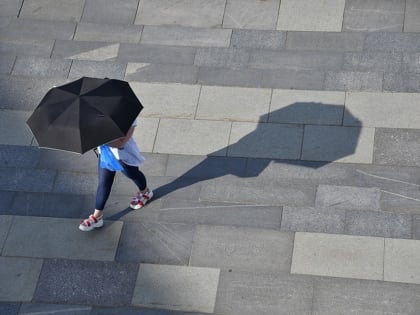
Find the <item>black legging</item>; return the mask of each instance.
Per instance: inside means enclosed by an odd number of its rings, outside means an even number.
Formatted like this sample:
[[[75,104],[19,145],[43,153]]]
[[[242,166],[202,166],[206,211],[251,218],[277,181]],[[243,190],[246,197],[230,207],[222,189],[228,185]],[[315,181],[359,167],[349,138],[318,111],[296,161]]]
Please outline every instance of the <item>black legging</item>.
[[[98,210],[103,210],[110,194],[116,172],[103,168],[98,165],[98,186],[97,190],[95,208]],[[122,163],[123,169],[121,172],[135,183],[139,190],[143,190],[147,188],[147,183],[145,175],[140,171],[138,167],[127,165]]]

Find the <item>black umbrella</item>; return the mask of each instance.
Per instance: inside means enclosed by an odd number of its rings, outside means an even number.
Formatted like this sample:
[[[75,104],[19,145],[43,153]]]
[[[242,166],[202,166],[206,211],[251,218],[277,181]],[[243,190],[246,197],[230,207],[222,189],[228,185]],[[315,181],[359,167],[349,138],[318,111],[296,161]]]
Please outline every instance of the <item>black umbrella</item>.
[[[61,86],[52,88],[43,98],[27,122],[40,146],[74,152],[83,153],[100,145],[125,136],[134,121],[143,107],[127,82],[114,79],[103,79],[84,77],[77,80]]]

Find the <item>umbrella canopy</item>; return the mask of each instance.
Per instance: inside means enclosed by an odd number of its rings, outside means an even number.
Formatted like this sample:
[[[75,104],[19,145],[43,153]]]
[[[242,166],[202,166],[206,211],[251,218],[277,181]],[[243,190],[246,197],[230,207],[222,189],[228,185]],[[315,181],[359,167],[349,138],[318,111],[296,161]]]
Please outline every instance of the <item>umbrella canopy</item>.
[[[27,122],[40,146],[74,152],[83,153],[100,145],[125,136],[134,121],[143,107],[127,82],[114,79],[104,79],[84,77],[77,80],[61,86],[55,87],[48,91],[30,117]]]

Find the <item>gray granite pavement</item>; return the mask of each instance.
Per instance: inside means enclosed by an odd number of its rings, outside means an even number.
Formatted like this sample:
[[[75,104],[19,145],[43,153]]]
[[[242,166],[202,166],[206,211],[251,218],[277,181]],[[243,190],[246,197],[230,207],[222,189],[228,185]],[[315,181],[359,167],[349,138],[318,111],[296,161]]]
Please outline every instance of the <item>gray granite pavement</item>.
[[[3,0],[0,4],[0,254],[0,314],[142,314],[146,315],[349,314],[420,314],[420,122],[420,3],[415,0],[380,1],[334,0],[182,0],[178,1],[162,0]],[[40,149],[25,122],[48,89],[83,76],[109,77],[127,80],[144,105],[134,137],[147,158],[142,168],[156,197],[144,210],[132,211],[126,205],[135,190],[129,181],[119,174],[105,211],[105,227],[87,234],[77,230],[78,221],[91,213],[97,181],[97,157],[91,152],[83,155]]]

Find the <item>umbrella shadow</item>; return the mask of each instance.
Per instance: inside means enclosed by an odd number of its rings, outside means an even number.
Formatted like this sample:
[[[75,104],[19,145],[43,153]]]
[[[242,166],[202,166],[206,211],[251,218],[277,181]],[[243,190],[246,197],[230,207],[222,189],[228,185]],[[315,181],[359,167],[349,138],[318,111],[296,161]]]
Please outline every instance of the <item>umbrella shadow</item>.
[[[280,109],[265,114],[260,117],[256,128],[237,140],[232,140],[236,133],[240,133],[252,124],[246,123],[234,123],[231,136],[232,144],[211,153],[200,162],[172,181],[164,185],[154,189],[154,200],[164,197],[168,194],[203,181],[209,180],[229,175],[245,178],[258,177],[271,162],[298,165],[304,167],[317,168],[349,156],[355,153],[361,130],[361,121],[355,117],[342,105],[328,104],[313,102],[296,102]]]

